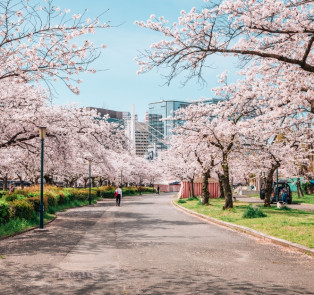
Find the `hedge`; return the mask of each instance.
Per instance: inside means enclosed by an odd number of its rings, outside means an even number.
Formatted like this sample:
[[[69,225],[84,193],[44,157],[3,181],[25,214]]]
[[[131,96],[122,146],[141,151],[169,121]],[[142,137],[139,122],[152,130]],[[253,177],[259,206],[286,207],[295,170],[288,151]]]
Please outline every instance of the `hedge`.
[[[40,210],[40,195],[39,186],[34,186],[23,189],[17,189],[12,193],[5,191],[0,191],[0,224],[6,223],[13,219],[21,219],[30,220],[36,217]],[[73,206],[73,204],[77,204],[77,201],[82,202],[82,204],[86,204],[89,199],[89,188],[80,189],[82,188],[63,188],[50,186],[46,185],[44,189],[44,212],[57,212],[60,208],[65,208]],[[103,186],[105,187],[92,188],[91,195],[92,200],[102,197],[103,198],[114,198],[114,192],[116,188],[112,186]],[[139,193],[139,189],[142,193],[149,192],[155,192],[154,188],[140,187],[123,187],[123,195],[134,195]]]
[[[0,203],[0,224],[3,223],[8,222],[12,216],[12,210],[9,206],[7,202],[1,200]]]
[[[16,200],[11,203],[14,209],[14,217],[17,218],[24,219],[28,220],[34,218],[34,207],[31,203],[24,200]]]

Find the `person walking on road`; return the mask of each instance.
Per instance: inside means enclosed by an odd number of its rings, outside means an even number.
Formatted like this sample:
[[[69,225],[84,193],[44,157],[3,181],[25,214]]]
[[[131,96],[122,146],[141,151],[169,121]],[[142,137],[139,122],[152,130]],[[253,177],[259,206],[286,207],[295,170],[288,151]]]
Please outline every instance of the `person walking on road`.
[[[119,185],[117,189],[115,191],[116,202],[116,206],[120,206],[120,204],[122,196],[122,192],[121,185]]]
[[[157,189],[157,194],[159,194],[160,188],[158,184]]]

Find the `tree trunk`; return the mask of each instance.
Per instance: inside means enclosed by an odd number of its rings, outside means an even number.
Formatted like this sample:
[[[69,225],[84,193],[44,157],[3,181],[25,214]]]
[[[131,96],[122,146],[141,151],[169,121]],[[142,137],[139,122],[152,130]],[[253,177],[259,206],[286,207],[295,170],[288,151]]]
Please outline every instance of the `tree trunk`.
[[[40,180],[40,178],[41,177],[37,176],[35,178],[35,184],[38,185]]]
[[[304,194],[301,187],[300,179],[298,176],[297,180],[297,184],[296,182],[297,188],[298,198],[304,197]]]
[[[273,177],[274,173],[279,166],[275,165],[277,166],[272,166],[272,167],[269,171],[266,177],[265,190],[265,194],[264,207],[270,207],[270,200],[271,194],[273,190]]]
[[[223,184],[223,188],[225,199],[225,205],[223,206],[223,210],[231,208],[233,208],[232,190],[230,185],[229,176],[229,169],[227,159],[227,155],[223,155],[222,170],[223,168],[223,176],[222,180]]]
[[[191,179],[191,186],[192,198],[196,197],[195,196],[194,191],[194,179]]]
[[[210,170],[207,170],[203,175],[203,179],[202,196],[202,205],[209,205],[209,200],[210,196],[208,188],[208,180],[210,177]]]
[[[53,181],[53,178],[49,175],[45,174],[47,175],[44,175],[45,183],[49,185],[52,185]]]
[[[221,196],[219,197],[224,199],[225,197],[223,183],[223,174],[217,173],[219,182],[220,195]]]
[[[3,190],[8,190],[8,179],[7,175],[3,177]]]
[[[71,187],[75,187],[75,185],[77,181],[77,177],[74,177],[70,179],[69,182],[69,186]]]
[[[83,178],[84,186],[84,188],[87,188],[87,183],[89,179],[90,178]]]
[[[20,181],[20,185],[21,189],[24,189],[25,185],[25,182],[20,175],[17,175]]]

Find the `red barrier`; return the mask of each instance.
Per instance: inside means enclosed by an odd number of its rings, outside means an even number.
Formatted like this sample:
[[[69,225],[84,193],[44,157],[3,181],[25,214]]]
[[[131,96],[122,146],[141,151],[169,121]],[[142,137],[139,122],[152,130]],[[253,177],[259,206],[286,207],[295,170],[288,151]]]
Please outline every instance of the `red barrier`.
[[[189,182],[183,181],[185,182],[181,182],[181,186],[179,194],[181,198],[189,198],[191,193],[191,183]],[[212,182],[208,184],[208,189],[210,194],[210,198],[219,198],[220,196],[219,183],[213,182]],[[202,193],[202,183],[194,183],[194,195],[197,196],[201,195]]]

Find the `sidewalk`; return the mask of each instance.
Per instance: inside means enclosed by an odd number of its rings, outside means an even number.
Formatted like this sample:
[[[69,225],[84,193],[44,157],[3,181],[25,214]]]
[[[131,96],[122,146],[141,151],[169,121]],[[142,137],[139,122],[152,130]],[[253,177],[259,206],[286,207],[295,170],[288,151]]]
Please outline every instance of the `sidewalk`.
[[[263,204],[264,202],[264,200],[259,199],[261,198],[247,196],[245,195],[233,195],[235,196],[237,201],[241,201],[250,203]],[[314,205],[310,204],[293,204],[289,205],[286,205],[288,208],[300,210],[309,211],[314,212]],[[273,204],[273,206],[276,206],[276,204]]]

